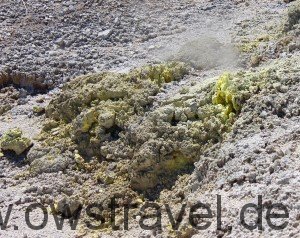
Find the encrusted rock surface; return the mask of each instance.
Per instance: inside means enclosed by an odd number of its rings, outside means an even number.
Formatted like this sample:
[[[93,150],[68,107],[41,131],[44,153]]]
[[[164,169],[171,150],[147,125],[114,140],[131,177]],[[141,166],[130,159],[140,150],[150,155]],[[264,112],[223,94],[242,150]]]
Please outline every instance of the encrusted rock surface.
[[[6,132],[0,139],[0,149],[4,150],[2,151],[6,151],[8,150],[13,151],[18,155],[22,154],[23,152],[29,148],[32,144],[31,140],[22,136],[22,132],[20,129],[16,128]]]

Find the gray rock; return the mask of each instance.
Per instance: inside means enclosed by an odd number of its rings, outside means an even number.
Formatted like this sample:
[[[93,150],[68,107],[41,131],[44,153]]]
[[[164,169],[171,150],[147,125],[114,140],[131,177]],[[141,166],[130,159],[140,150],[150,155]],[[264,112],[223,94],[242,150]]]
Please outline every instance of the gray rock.
[[[103,39],[107,39],[112,33],[112,30],[110,29],[105,30],[103,31],[98,33],[98,37]]]

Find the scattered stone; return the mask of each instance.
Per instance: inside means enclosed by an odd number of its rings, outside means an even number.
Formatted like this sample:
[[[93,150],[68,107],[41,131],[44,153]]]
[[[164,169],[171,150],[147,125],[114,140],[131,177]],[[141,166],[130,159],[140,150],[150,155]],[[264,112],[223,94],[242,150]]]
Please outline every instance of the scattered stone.
[[[70,218],[72,214],[74,214],[81,208],[82,204],[80,203],[80,199],[77,197],[71,197],[67,198],[63,198],[56,203],[55,205],[55,209],[57,213],[61,214],[66,218]]]
[[[45,108],[40,106],[34,106],[33,109],[33,113],[37,115],[43,115],[41,114],[45,113]]]
[[[251,67],[256,67],[260,64],[262,57],[257,55],[252,55],[251,58],[250,63]]]
[[[112,34],[112,30],[110,29],[108,29],[104,31],[98,33],[98,37],[103,38],[101,39],[106,39]]]
[[[0,148],[4,151],[8,150],[13,151],[18,155],[22,154],[25,150],[26,150],[33,144],[30,139],[23,137],[22,134],[23,134],[21,130],[17,128],[7,131],[0,139]]]

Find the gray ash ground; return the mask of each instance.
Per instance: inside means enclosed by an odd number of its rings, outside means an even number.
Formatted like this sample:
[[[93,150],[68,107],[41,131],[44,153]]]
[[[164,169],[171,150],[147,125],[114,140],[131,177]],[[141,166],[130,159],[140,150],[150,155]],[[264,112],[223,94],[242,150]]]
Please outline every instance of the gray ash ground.
[[[137,52],[135,45],[163,35],[171,35],[175,32],[183,31],[183,21],[188,26],[192,21],[189,15],[192,9],[196,9],[195,3],[173,1],[166,3],[157,1],[156,5],[149,1],[30,1],[24,1],[25,5],[20,1],[2,1],[0,5],[1,13],[1,69],[8,68],[12,70],[37,76],[45,80],[46,85],[59,84],[75,76],[93,72],[121,65],[129,60],[137,60],[144,57]]]
[[[0,72],[23,73],[37,78],[50,87],[67,81],[76,76],[99,71],[105,69],[131,67],[137,62],[151,59],[149,49],[177,45],[164,42],[165,38],[171,41],[178,36],[192,38],[191,33],[200,35],[200,29],[207,29],[201,33],[218,35],[223,41],[228,39],[226,28],[235,21],[251,16],[255,10],[255,6],[249,5],[242,1],[211,1],[206,3],[202,1],[121,1],[23,1],[1,1],[0,6],[1,17],[0,26]],[[265,1],[263,5],[270,9],[284,6],[278,3],[269,3]],[[244,16],[238,14],[238,8],[243,8],[247,12]],[[183,45],[186,39],[178,44]],[[155,45],[158,41],[161,45]]]

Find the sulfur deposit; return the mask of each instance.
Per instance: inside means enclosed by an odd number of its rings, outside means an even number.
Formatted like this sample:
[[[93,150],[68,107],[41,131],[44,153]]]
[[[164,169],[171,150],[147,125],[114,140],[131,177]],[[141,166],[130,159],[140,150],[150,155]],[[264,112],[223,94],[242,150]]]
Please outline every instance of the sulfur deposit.
[[[31,140],[27,138],[22,136],[22,134],[23,134],[21,130],[17,128],[7,131],[0,139],[0,149],[2,149],[4,151],[13,151],[18,155],[22,154],[23,152],[29,148],[32,144]]]
[[[254,95],[258,93],[273,81],[277,79],[275,71],[270,69],[256,72],[225,73],[218,77],[216,83],[197,84],[191,88],[187,94],[181,94],[170,97],[159,107],[152,109],[153,98],[164,84],[180,79],[188,72],[183,64],[173,63],[166,65],[148,66],[144,68],[135,70],[127,74],[105,73],[80,77],[65,86],[61,94],[49,104],[46,110],[47,121],[42,132],[39,137],[39,144],[30,151],[28,157],[31,162],[31,171],[35,173],[59,170],[73,165],[96,174],[97,181],[111,186],[121,180],[135,190],[149,195],[156,189],[161,186],[170,188],[176,180],[177,175],[191,171],[193,167],[193,163],[198,160],[204,150],[223,140],[224,134],[230,131],[233,124],[240,113],[245,102]],[[113,163],[117,166],[113,174],[108,174],[104,171]]]

